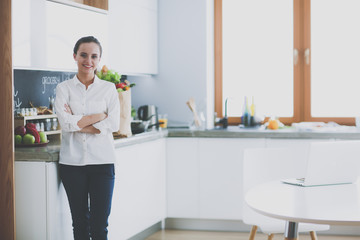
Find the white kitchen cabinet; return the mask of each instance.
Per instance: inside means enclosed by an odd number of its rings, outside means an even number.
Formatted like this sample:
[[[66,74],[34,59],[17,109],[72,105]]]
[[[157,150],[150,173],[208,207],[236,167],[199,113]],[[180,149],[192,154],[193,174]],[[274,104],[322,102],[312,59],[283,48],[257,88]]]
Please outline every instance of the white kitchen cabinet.
[[[103,49],[102,64],[108,64],[108,15],[104,13],[83,9],[60,3],[44,0],[13,0],[12,28],[13,34],[12,40],[13,48],[13,66],[20,68],[52,69],[76,71],[77,66],[73,57],[73,48],[77,40],[84,36],[92,35],[99,39]]]
[[[157,51],[157,0],[138,0],[134,1],[128,0],[109,0],[109,49],[111,49],[109,57],[110,67],[121,73],[130,75],[135,74],[156,74],[158,70]]]
[[[46,165],[42,162],[15,162],[15,196],[16,218],[16,235],[18,239],[41,240],[47,240],[46,227],[47,229],[46,212]]]
[[[167,217],[178,218],[199,218],[199,170],[198,147],[198,138],[167,138],[167,156],[166,154],[167,161]]]
[[[266,140],[266,147],[270,147],[275,148],[283,147],[300,148],[304,150],[305,151],[307,151],[310,143],[312,142],[327,141],[334,141],[334,139],[284,139],[278,138],[280,139],[274,138],[269,138],[267,139]]]
[[[46,1],[46,29],[45,27],[46,35],[46,67],[53,69],[72,69],[76,70],[77,66],[73,57],[73,49],[77,40],[85,36],[94,36],[100,41],[103,51],[100,64],[108,64],[108,15],[104,13],[101,13],[79,8],[72,6],[50,1]]]
[[[245,148],[258,148],[265,147],[265,139],[259,139],[251,138],[247,139],[235,138],[200,138],[199,141],[199,185],[199,217],[203,219],[217,219],[238,220],[242,220],[242,211],[243,197],[242,187],[243,183],[242,178],[243,153]]]
[[[120,148],[116,149],[117,157],[117,161],[115,167],[115,183],[111,214],[109,220],[109,239],[116,239],[123,240],[128,239],[133,236],[151,226],[165,219],[166,204],[165,193],[165,138],[152,141]]]
[[[38,240],[72,240],[72,236],[71,215],[64,189],[59,180],[58,175],[58,166],[56,162],[39,162],[15,161],[15,196],[16,218],[16,231],[17,239]]]
[[[44,64],[45,53],[45,41],[46,37],[45,26],[45,0],[35,0],[31,1],[27,0],[12,0],[12,58],[14,67],[38,67]]]
[[[212,138],[168,138],[167,149],[167,193],[168,209],[167,216],[175,218],[222,219],[241,219],[242,215],[242,170],[243,150],[246,148],[261,147],[265,147],[265,139],[246,139]]]

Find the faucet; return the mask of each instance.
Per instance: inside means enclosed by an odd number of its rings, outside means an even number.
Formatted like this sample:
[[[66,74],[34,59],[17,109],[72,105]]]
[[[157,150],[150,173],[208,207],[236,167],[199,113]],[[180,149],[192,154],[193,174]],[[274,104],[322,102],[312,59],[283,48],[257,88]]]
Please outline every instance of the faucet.
[[[225,114],[223,118],[219,120],[216,124],[221,124],[224,129],[226,129],[228,126],[227,110],[227,108],[228,98],[226,98],[225,103]]]

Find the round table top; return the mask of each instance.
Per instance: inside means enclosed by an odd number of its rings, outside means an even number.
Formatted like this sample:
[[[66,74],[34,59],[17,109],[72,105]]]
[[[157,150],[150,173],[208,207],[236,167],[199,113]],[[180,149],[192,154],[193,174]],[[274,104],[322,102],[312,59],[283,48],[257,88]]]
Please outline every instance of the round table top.
[[[253,188],[246,194],[245,201],[252,209],[264,215],[293,222],[298,222],[324,224],[337,225],[360,225],[360,183],[309,187],[302,187],[283,183],[280,181],[274,181],[259,185]]]

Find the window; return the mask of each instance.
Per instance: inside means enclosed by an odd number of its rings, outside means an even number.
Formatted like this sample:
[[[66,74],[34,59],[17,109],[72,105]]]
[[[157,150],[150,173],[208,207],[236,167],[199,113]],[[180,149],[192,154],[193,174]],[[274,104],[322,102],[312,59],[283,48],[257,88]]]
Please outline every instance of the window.
[[[287,124],[302,121],[335,121],[341,124],[354,125],[354,116],[360,116],[360,96],[357,92],[360,86],[360,34],[357,30],[360,23],[360,1],[356,0],[240,0],[215,0],[215,111],[219,116],[224,115],[224,102],[228,99],[228,112],[229,122],[233,124],[239,124],[246,96],[249,104],[254,100],[257,115],[272,116],[279,117],[281,121]]]

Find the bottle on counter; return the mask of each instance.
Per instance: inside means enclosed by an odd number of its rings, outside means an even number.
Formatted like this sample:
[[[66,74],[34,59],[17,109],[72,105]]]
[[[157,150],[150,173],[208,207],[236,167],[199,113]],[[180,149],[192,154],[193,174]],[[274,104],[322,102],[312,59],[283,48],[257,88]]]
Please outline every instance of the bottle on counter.
[[[252,103],[250,107],[250,120],[249,122],[250,126],[254,126],[256,125],[255,122],[255,110],[254,97],[252,97]]]
[[[54,109],[55,100],[53,96],[52,96],[50,97],[49,98],[49,109],[53,111]]]
[[[244,99],[243,113],[242,118],[242,122],[244,126],[249,126],[249,109],[246,95]]]

